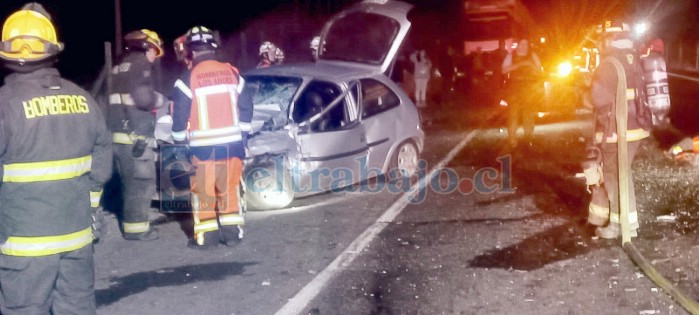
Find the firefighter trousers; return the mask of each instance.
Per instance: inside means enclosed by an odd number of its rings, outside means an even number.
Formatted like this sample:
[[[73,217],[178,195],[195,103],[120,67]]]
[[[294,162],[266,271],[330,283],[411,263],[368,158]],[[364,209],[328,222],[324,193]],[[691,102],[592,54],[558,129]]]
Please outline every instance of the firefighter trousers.
[[[619,201],[619,187],[617,147],[617,143],[606,143],[602,145],[602,157],[603,183],[601,189],[597,189],[593,190],[592,201],[590,205],[588,221],[596,225],[602,225],[607,220],[612,224],[620,224]],[[629,219],[630,227],[633,231],[639,228],[638,214],[637,212],[633,177],[630,172],[628,177],[629,213]],[[628,165],[630,170],[637,151],[641,145],[641,141],[628,142]]]
[[[542,99],[541,93],[537,88],[536,82],[510,82],[505,88],[505,99],[508,104],[507,125],[508,135],[508,139],[510,146],[515,147],[518,142],[517,132],[520,126],[522,127],[525,141],[531,141],[535,127],[536,116],[538,112],[539,105]]]
[[[122,227],[125,235],[138,235],[149,231],[150,227],[148,216],[151,206],[151,199],[156,191],[156,183],[155,154],[151,148],[147,148],[143,156],[136,158],[132,156],[133,144],[120,144],[114,143],[115,168],[119,175],[121,182],[121,190],[123,201],[123,214]]]
[[[96,314],[96,306],[94,286],[95,279],[94,272],[93,246],[90,244],[80,249],[48,256],[28,257],[0,255],[0,283],[1,293],[0,310],[4,315],[27,314],[83,314],[87,315]]]
[[[244,219],[240,209],[240,188],[242,169],[242,159],[235,157],[223,160],[203,160],[193,157],[192,164],[196,170],[194,175],[190,180],[192,195],[192,203],[194,227],[194,236],[199,245],[203,245],[205,233],[219,231],[219,226],[223,229],[230,228],[244,224]]]

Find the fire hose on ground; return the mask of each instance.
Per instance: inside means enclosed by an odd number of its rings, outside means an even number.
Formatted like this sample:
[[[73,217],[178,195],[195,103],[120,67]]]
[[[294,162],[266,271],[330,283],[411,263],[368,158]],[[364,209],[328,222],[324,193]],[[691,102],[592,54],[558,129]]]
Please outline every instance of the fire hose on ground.
[[[629,182],[630,166],[628,158],[628,151],[626,135],[627,127],[627,118],[628,110],[627,106],[617,106],[627,104],[626,97],[626,81],[623,66],[618,62],[611,62],[615,66],[619,78],[616,96],[616,120],[618,140],[617,144],[618,146],[619,198],[620,216],[622,236],[622,246],[629,257],[651,280],[659,286],[689,312],[696,315],[699,315],[699,303],[687,295],[674,285],[657,271],[647,259],[642,255],[631,241],[629,217]]]

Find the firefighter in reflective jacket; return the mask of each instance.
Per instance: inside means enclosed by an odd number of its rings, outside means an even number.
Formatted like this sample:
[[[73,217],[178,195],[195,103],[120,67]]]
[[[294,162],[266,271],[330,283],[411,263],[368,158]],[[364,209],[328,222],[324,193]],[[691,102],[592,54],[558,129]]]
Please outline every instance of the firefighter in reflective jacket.
[[[242,170],[242,160],[245,156],[245,140],[250,129],[250,122],[252,118],[252,100],[249,93],[243,93],[244,81],[236,68],[229,64],[216,60],[215,52],[220,47],[211,30],[202,26],[196,26],[189,30],[186,37],[187,51],[192,54],[193,67],[185,72],[175,83],[173,91],[174,110],[173,117],[173,139],[179,144],[187,144],[196,174],[190,179],[194,225],[193,238],[189,240],[188,246],[199,249],[207,249],[215,246],[220,242],[230,246],[238,244],[242,236],[243,215],[241,211],[239,189]]]
[[[53,65],[63,48],[56,35],[55,29],[48,14],[38,3],[30,3],[8,17],[2,29],[2,46],[0,50],[0,62],[11,71],[0,91],[0,224],[0,280],[2,284],[0,310],[4,314],[96,314],[94,284],[93,239],[99,231],[92,231],[102,188],[112,172],[112,150],[111,137],[98,104],[89,93],[75,84],[62,78]]]
[[[626,136],[628,143],[628,166],[632,163],[642,140],[648,137],[651,124],[650,112],[644,112],[638,103],[639,89],[642,88],[641,75],[636,52],[626,24],[614,24],[607,21],[600,43],[600,52],[603,58],[592,79],[591,97],[595,115],[595,144],[601,149],[602,167],[601,185],[592,191],[592,200],[589,206],[588,222],[597,226],[596,235],[605,239],[617,238],[620,234],[618,162],[618,150],[616,124],[616,106],[621,105],[628,107],[628,118]],[[629,176],[629,220],[632,237],[637,235],[639,225],[632,176]],[[617,104],[617,96],[626,99],[626,104]]]
[[[123,197],[123,210],[122,227],[124,238],[128,240],[153,240],[158,238],[157,230],[151,226],[148,217],[152,197],[156,191],[156,178],[154,144],[155,117],[152,111],[168,102],[162,95],[154,90],[154,81],[152,77],[152,63],[163,54],[162,42],[156,33],[146,29],[132,31],[125,36],[126,54],[118,65],[112,69],[113,83],[109,100],[108,125],[113,134],[114,150],[114,160],[121,182],[121,193]]]

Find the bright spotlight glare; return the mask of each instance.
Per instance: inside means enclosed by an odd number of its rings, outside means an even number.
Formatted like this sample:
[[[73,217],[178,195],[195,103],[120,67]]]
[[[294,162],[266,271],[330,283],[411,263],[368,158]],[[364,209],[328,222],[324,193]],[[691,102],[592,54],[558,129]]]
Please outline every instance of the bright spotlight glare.
[[[635,33],[639,35],[640,35],[644,34],[647,30],[648,27],[646,23],[644,22],[640,22],[642,23],[637,23],[635,26]]]
[[[557,68],[558,72],[558,74],[560,77],[564,77],[568,76],[572,72],[572,68],[573,68],[571,63],[566,61],[559,64]]]

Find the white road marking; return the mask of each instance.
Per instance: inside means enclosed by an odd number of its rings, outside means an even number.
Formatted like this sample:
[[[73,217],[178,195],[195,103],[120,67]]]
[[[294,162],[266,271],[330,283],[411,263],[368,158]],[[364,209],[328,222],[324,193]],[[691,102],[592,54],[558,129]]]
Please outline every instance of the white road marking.
[[[438,174],[437,170],[441,169],[447,164],[474,138],[479,131],[475,130],[468,133],[466,137],[453,148],[436,166],[432,168],[428,175],[420,179],[418,183],[418,190],[405,193],[397,200],[371,225],[364,231],[337,257],[322,271],[285,304],[282,308],[274,314],[283,315],[300,314],[307,306],[334,277],[348,267],[353,261],[388,224],[392,222],[398,216],[411,200],[420,190],[425,189],[426,184],[430,182],[434,176]]]

